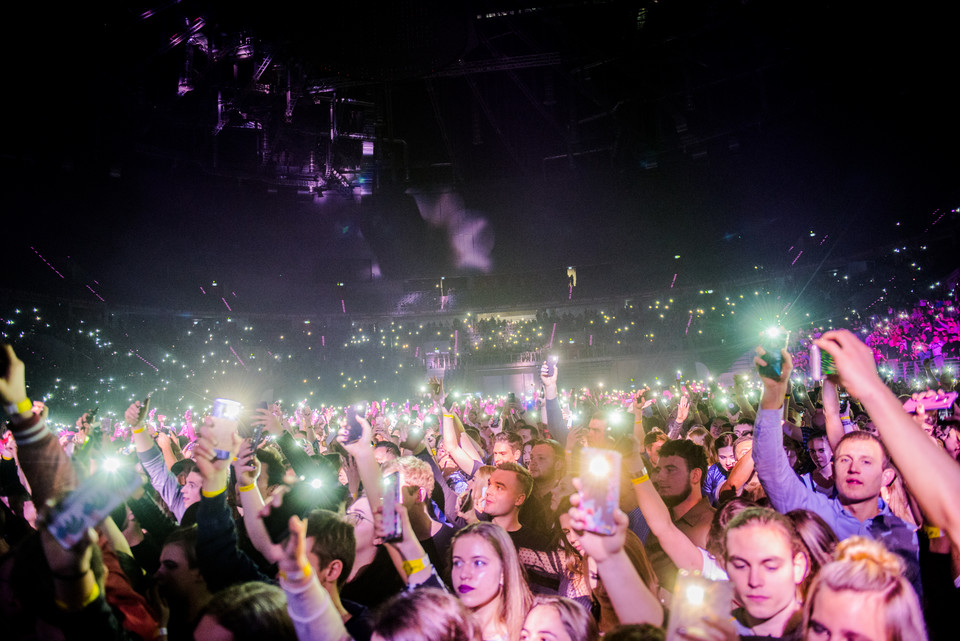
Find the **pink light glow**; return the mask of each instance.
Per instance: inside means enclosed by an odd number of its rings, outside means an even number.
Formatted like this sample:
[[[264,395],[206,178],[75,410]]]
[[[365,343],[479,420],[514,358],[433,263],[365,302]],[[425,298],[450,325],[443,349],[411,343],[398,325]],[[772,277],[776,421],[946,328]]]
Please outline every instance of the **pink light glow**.
[[[55,272],[61,279],[65,279],[64,275],[61,273],[48,261],[33,247],[31,245],[31,248],[43,262]]]

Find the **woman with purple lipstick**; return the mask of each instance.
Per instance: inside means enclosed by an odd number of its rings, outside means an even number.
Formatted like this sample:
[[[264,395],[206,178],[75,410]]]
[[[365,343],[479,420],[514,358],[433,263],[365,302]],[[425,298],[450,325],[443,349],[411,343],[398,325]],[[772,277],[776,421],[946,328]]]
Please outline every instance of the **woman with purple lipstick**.
[[[518,641],[524,618],[532,603],[532,596],[523,576],[516,549],[509,535],[498,525],[486,522],[479,522],[471,525],[458,532],[452,543],[451,566],[451,584],[461,601],[472,613],[481,628],[483,641]]]

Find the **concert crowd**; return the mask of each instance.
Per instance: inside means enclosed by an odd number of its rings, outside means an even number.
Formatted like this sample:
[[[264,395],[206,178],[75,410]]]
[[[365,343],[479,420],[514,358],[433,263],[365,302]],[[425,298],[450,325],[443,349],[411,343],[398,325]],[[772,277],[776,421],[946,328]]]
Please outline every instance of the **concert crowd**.
[[[517,389],[489,397],[446,388],[442,379],[424,380],[424,395],[404,401],[377,400],[344,406],[264,401],[253,408],[218,398],[208,416],[154,405],[146,389],[112,419],[93,407],[64,430],[47,421],[50,408],[27,395],[32,372],[9,345],[3,345],[0,394],[8,416],[0,446],[0,583],[5,639],[223,639],[529,641],[786,639],[882,641],[956,638],[950,610],[960,586],[960,420],[954,418],[956,381],[947,370],[960,335],[950,300],[859,321],[851,329],[801,332],[782,349],[758,347],[754,373],[725,388],[714,381],[678,381],[675,386],[621,390],[564,387],[562,362],[549,353],[549,315],[514,326],[503,320],[476,321],[463,338],[498,352],[514,349],[512,336],[534,337],[538,390],[531,398]],[[578,316],[576,323],[610,343],[627,324],[601,314]],[[810,361],[812,352],[823,358],[820,376]],[[367,343],[358,331],[346,345]]]

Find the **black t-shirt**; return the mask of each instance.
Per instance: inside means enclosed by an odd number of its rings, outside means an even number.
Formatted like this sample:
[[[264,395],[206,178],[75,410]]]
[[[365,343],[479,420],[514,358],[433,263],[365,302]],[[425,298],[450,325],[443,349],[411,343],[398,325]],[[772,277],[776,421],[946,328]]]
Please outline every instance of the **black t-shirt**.
[[[375,608],[403,590],[405,586],[403,579],[398,573],[385,547],[379,546],[373,562],[365,568],[351,581],[345,584],[340,592],[342,599],[352,601],[371,609]]]
[[[522,547],[540,551],[543,551],[547,549],[549,542],[541,533],[534,529],[524,526],[517,530],[508,533],[517,549]]]

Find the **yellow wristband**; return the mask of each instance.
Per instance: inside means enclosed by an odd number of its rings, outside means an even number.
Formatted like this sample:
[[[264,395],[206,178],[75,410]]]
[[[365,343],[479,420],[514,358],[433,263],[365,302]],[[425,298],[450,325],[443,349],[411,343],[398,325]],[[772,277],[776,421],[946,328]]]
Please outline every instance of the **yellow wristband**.
[[[98,583],[94,582],[93,584],[93,588],[88,596],[83,601],[79,609],[84,609],[96,600],[101,594]],[[55,598],[55,603],[61,610],[69,610],[70,608],[63,602]]]
[[[424,562],[425,557],[423,558],[408,561],[404,561],[402,565],[404,572],[409,576],[426,568],[426,564]]]
[[[929,539],[934,539],[943,537],[940,528],[932,526],[924,526],[922,529],[927,535]]]
[[[206,498],[213,498],[225,492],[226,488],[225,487],[215,491],[210,491],[202,490],[202,496]]]
[[[146,427],[142,427],[138,429],[134,429],[132,432],[132,434],[138,434],[144,432],[146,429]]]
[[[636,486],[641,484],[649,480],[649,475],[647,474],[642,475],[642,476],[632,479],[632,484]]]
[[[452,414],[444,414],[442,415],[444,418],[448,418],[453,419],[454,417],[454,415]]]
[[[300,568],[300,572],[289,574],[281,570],[279,572],[280,577],[285,581],[290,582],[297,582],[309,577],[312,571],[308,562]]]
[[[17,403],[9,405],[5,407],[6,412],[11,416],[15,416],[26,412],[32,409],[33,403],[29,398],[25,398]]]
[[[251,483],[251,484],[243,486],[238,486],[237,491],[241,493],[250,491],[255,488],[256,484],[255,483]]]

